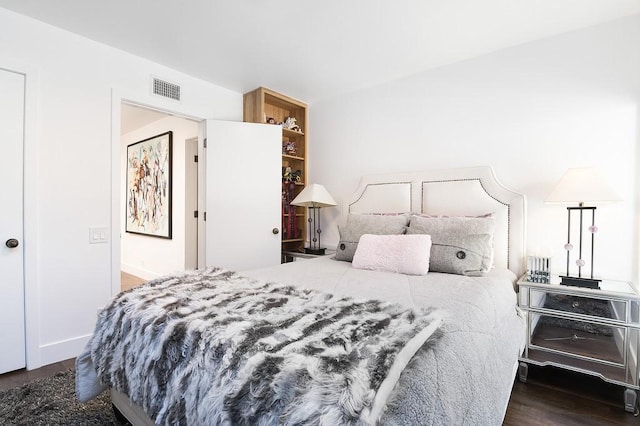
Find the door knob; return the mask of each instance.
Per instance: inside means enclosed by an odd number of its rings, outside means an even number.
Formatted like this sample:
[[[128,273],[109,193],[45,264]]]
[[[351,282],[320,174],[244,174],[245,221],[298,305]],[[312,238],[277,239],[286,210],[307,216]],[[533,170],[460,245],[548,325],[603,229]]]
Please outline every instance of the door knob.
[[[14,248],[18,247],[19,243],[20,242],[16,239],[12,238],[10,239],[8,239],[5,244],[8,248]]]
[[[277,228],[273,228],[272,231],[273,234],[276,235],[279,233],[279,229]]]

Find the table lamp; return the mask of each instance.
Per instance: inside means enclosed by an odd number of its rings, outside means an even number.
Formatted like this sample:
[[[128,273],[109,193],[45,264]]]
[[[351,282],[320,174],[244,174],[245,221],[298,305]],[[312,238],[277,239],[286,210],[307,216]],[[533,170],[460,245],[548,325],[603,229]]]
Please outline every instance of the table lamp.
[[[319,208],[324,207],[335,206],[336,204],[334,200],[325,188],[319,184],[310,184],[305,187],[294,199],[291,203],[292,205],[309,207],[309,247],[305,247],[305,253],[320,255],[324,255],[325,249],[320,246],[320,241],[321,231],[320,225]]]
[[[547,203],[572,204],[578,203],[577,207],[567,206],[568,218],[567,243],[563,246],[567,253],[566,275],[561,277],[561,284],[566,285],[593,288],[599,288],[600,279],[594,279],[593,272],[594,241],[595,233],[599,230],[595,224],[595,206],[585,206],[585,204],[608,203],[621,200],[596,168],[590,167],[568,169],[545,201]],[[583,277],[582,268],[587,264],[583,257],[583,223],[585,212],[591,212],[591,220],[587,230],[591,234],[590,273],[588,277]],[[578,268],[578,276],[570,276],[570,263],[571,253],[574,249],[571,238],[571,220],[573,212],[578,212],[579,225],[578,246],[578,257],[575,262]]]

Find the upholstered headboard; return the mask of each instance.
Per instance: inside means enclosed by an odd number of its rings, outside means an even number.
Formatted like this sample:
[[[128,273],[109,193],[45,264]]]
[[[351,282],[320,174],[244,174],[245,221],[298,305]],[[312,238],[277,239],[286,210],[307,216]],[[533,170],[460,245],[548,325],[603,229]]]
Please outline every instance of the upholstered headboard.
[[[475,216],[493,213],[496,219],[496,231],[494,237],[494,265],[499,268],[508,268],[519,276],[525,272],[525,223],[526,201],[525,196],[508,189],[498,181],[491,167],[477,167],[363,176],[354,194],[343,210],[344,214],[353,213],[401,213],[410,212],[437,215],[462,216]]]

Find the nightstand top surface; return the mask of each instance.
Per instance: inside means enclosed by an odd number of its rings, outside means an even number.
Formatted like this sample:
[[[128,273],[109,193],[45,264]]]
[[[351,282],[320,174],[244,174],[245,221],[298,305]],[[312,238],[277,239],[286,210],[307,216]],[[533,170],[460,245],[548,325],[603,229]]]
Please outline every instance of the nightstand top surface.
[[[293,257],[306,258],[310,259],[319,257],[335,255],[336,251],[331,249],[326,249],[325,253],[323,254],[310,254],[298,251],[290,250],[283,250],[282,253],[284,255]]]
[[[530,282],[526,280],[526,276],[521,277],[518,281],[518,285],[543,289],[547,289],[558,292],[567,293],[567,294],[574,293],[597,296],[600,295],[615,296],[632,299],[640,299],[640,295],[636,289],[628,281],[624,281],[603,279],[600,283],[600,289],[595,289],[583,287],[562,285],[560,283],[561,279],[559,275],[551,275],[551,283],[542,283]]]

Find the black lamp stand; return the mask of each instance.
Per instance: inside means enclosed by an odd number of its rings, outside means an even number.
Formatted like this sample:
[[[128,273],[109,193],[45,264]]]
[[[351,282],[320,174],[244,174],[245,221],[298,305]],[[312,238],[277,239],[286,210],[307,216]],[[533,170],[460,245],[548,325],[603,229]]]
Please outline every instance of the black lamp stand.
[[[326,249],[320,247],[320,240],[321,232],[320,224],[319,211],[320,207],[309,207],[309,216],[308,220],[309,224],[309,247],[305,247],[305,253],[309,254],[320,255],[324,255]]]
[[[595,213],[596,207],[584,207],[583,203],[579,203],[579,207],[567,207],[568,213],[568,226],[567,243],[565,246],[567,253],[567,265],[566,276],[561,276],[561,285],[585,287],[599,289],[600,280],[593,278],[594,239],[595,230],[591,232],[591,242],[590,277],[582,277],[582,268],[584,264],[577,263],[578,269],[578,277],[570,276],[569,270],[570,268],[570,253],[572,248],[571,239],[571,215],[574,210],[579,211],[579,245],[578,262],[582,261],[583,227],[583,216],[585,211],[591,211],[591,227],[595,227]]]

